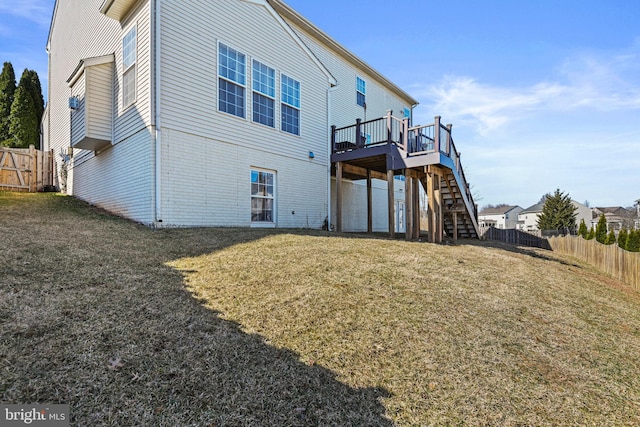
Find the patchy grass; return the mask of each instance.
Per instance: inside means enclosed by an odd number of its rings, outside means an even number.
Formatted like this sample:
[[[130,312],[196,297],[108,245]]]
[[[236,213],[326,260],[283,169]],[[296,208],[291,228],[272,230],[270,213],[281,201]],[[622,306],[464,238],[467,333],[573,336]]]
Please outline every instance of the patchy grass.
[[[640,425],[640,296],[625,286],[572,259],[545,252],[468,242],[457,247],[310,232],[232,229],[151,230],[107,214],[68,197],[49,194],[0,194],[0,395],[3,403],[70,403],[73,425],[221,426],[226,425],[548,425]]]

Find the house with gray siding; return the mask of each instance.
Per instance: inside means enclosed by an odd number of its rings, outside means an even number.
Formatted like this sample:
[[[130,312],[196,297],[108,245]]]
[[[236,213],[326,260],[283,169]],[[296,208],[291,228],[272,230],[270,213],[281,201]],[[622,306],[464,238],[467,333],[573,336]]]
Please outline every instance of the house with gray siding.
[[[49,66],[49,100],[43,124],[43,147],[56,153],[57,180],[66,192],[115,213],[151,226],[217,226],[319,228],[328,221],[335,222],[336,184],[331,159],[331,128],[386,115],[389,110],[409,121],[417,100],[344,48],[280,0],[57,0],[47,43]],[[368,188],[353,181],[343,197],[346,211],[359,209],[349,204]],[[390,211],[385,207],[375,211],[376,229],[385,229]],[[359,230],[364,226],[355,213],[344,229]],[[396,186],[397,212],[403,212],[402,186]],[[384,189],[379,197],[386,200]]]

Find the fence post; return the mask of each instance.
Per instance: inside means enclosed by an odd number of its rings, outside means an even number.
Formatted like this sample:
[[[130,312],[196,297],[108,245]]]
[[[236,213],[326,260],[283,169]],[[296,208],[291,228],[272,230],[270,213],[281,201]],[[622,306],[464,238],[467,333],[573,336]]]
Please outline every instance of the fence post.
[[[34,187],[37,180],[37,170],[36,172],[37,166],[37,157],[36,159],[37,154],[34,145],[30,145],[29,148],[29,164],[30,162],[28,174],[29,180],[29,192],[36,192]]]

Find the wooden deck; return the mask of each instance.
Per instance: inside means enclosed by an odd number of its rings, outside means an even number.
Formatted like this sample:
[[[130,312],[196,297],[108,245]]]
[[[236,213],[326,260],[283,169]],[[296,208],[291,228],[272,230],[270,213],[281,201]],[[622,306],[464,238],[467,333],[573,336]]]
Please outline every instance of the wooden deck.
[[[395,235],[394,195],[395,175],[405,175],[406,212],[406,239],[417,239],[420,235],[419,182],[423,186],[428,198],[427,214],[429,239],[433,242],[442,242],[445,234],[453,238],[477,238],[479,234],[477,210],[460,161],[460,156],[451,137],[451,125],[443,126],[438,116],[432,125],[410,127],[408,119],[397,119],[389,112],[386,117],[364,122],[358,120],[355,125],[340,128],[332,127],[332,152],[331,161],[337,184],[337,210],[336,229],[342,232],[342,179],[367,179],[368,209],[368,230],[372,232],[372,214],[371,179],[387,180],[388,186],[388,196],[389,228],[391,237]]]

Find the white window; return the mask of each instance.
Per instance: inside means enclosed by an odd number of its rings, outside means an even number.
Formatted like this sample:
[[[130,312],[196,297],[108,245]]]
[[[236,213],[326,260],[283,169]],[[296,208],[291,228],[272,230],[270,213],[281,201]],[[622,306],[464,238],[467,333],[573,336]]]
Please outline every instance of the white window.
[[[253,59],[253,121],[259,123],[275,128],[275,70]]]
[[[275,223],[275,172],[253,169],[251,171],[251,221],[255,224],[271,224]]]
[[[123,90],[122,95],[123,109],[134,103],[136,99],[136,73],[137,51],[137,30],[135,26],[130,29],[123,39],[123,71],[122,86]]]
[[[366,82],[358,76],[356,79],[356,90],[357,98],[356,96],[357,104],[363,107],[366,107]]]
[[[300,135],[300,82],[297,81],[283,74],[281,76],[281,128],[282,130],[295,135]]]
[[[219,42],[218,59],[219,91],[219,110],[231,114],[244,118],[245,116],[245,97],[246,75],[246,59],[245,55]]]

